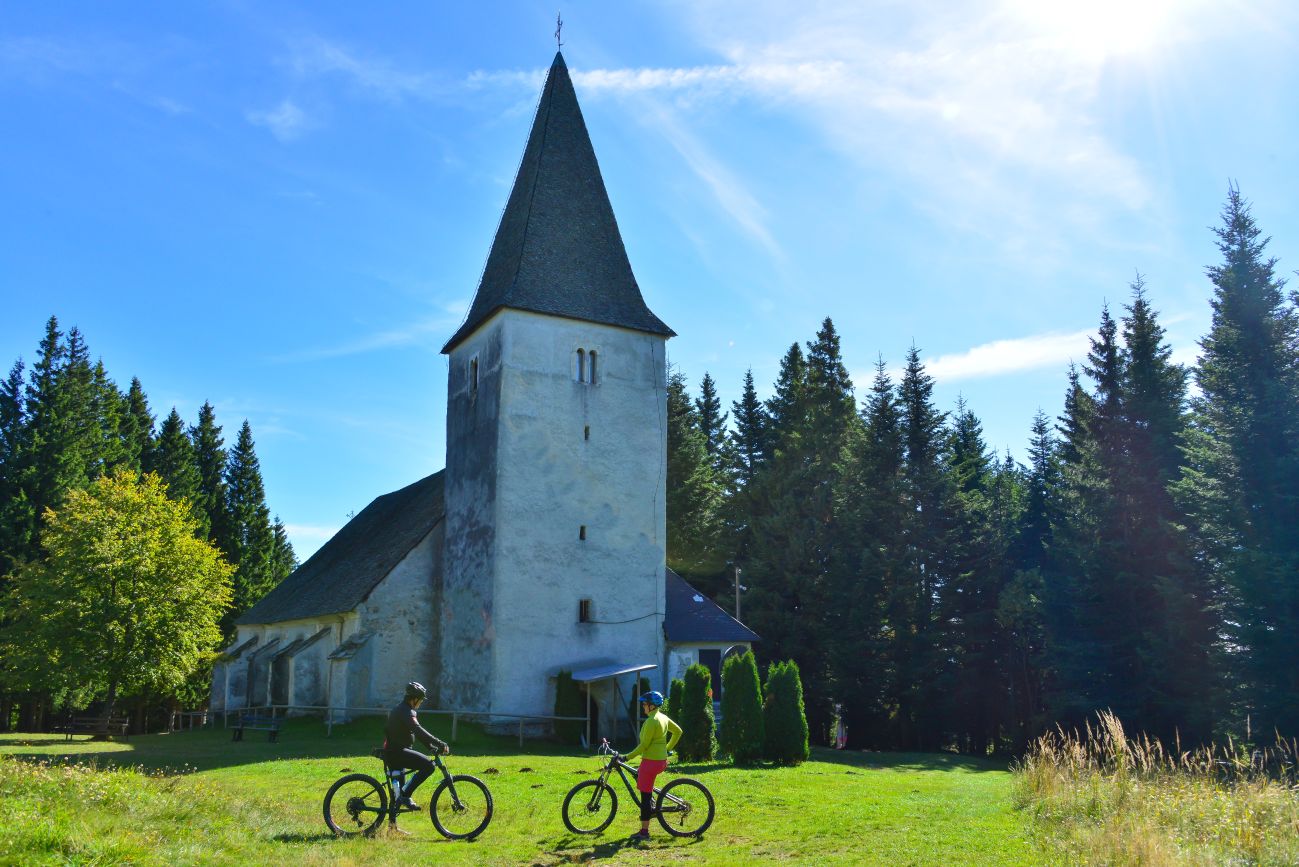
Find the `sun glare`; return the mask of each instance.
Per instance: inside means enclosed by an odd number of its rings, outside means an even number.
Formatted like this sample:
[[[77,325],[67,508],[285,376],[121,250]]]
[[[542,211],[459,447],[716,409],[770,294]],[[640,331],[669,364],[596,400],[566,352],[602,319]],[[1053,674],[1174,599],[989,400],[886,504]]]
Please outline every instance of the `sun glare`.
[[[1059,45],[1062,49],[1089,56],[1136,55],[1147,53],[1156,47],[1163,37],[1179,4],[1177,0],[1056,0],[1009,0],[1012,11],[1031,33]]]

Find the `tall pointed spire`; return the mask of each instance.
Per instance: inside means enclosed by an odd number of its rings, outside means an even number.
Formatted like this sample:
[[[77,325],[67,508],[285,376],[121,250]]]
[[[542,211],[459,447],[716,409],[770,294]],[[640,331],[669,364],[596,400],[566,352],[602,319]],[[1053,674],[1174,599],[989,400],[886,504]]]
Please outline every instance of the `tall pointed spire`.
[[[446,354],[500,308],[506,307],[617,326],[667,336],[675,334],[646,307],[629,262],[565,62],[558,52],[549,72],[515,183],[498,229],[473,303],[466,320],[441,350]]]

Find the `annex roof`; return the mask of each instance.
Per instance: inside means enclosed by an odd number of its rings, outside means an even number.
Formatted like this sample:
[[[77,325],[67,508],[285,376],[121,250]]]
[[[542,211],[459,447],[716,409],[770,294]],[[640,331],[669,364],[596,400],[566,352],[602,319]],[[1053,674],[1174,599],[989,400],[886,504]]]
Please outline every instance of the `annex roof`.
[[[576,682],[586,683],[654,669],[658,666],[651,664],[642,664],[607,661],[599,661],[594,663],[586,664],[582,667],[572,672],[572,679]]]
[[[516,179],[491,248],[477,292],[465,321],[441,349],[446,354],[499,309],[505,307],[623,327],[671,337],[675,333],[647,308],[633,274],[564,59],[558,52],[550,68]]]
[[[666,572],[666,610],[664,622],[664,630],[667,641],[677,643],[724,642],[753,642],[761,640],[760,636],[738,621],[710,599],[702,594],[669,568]]]
[[[439,471],[400,490],[378,497],[352,519],[304,563],[261,600],[236,620],[237,625],[262,624],[310,618],[351,611],[357,607],[389,572],[444,518],[443,472]]]

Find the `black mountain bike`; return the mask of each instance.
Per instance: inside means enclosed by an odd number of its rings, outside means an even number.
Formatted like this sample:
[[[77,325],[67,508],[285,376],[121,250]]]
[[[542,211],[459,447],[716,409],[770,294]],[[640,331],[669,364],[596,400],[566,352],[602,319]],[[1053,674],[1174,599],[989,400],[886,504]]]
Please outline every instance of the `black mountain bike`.
[[[331,786],[324,799],[323,810],[326,824],[337,836],[373,835],[383,819],[387,818],[390,826],[395,826],[398,815],[412,810],[397,805],[399,794],[405,783],[406,770],[388,766],[383,749],[375,749],[371,755],[384,761],[384,785],[368,774],[354,773],[342,777]],[[473,839],[483,832],[493,816],[493,800],[487,786],[479,779],[466,775],[451,775],[439,755],[432,759],[443,778],[434,791],[428,807],[431,819],[438,832],[449,839]]]
[[[633,804],[637,804],[639,794],[631,783],[637,771],[611,748],[607,740],[603,740],[598,754],[610,757],[597,778],[581,782],[569,791],[563,803],[562,814],[564,824],[572,833],[593,834],[604,831],[615,818],[618,804],[616,790],[607,782],[615,770],[625,786]],[[662,827],[671,835],[680,837],[701,836],[712,823],[715,811],[714,800],[709,790],[698,780],[682,777],[671,780],[661,788],[654,787],[654,813]]]

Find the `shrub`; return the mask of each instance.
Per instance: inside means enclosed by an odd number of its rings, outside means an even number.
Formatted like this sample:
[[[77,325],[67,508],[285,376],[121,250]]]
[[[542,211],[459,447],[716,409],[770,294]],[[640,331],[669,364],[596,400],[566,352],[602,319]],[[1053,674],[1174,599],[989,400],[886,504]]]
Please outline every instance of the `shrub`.
[[[667,701],[667,715],[674,721],[680,723],[684,688],[685,685],[683,680],[679,678],[672,678],[670,686]]]
[[[631,692],[631,696],[628,701],[628,718],[633,721],[639,718],[643,720],[643,715],[640,713],[638,695],[643,696],[652,690],[651,682],[646,678],[642,677],[640,680],[639,694],[633,685]]]
[[[809,757],[808,725],[805,714],[803,691],[798,666],[792,659],[784,663],[773,663],[769,668],[765,690],[764,713],[765,732],[764,753],[768,759],[783,765],[796,765]]]
[[[764,744],[764,715],[760,679],[754,654],[750,650],[742,655],[732,656],[725,661],[722,673],[722,719],[719,736],[720,747],[736,764],[750,764],[762,758]]]
[[[586,713],[581,687],[573,679],[570,671],[562,671],[557,675],[554,716],[582,716]],[[581,721],[555,721],[555,734],[562,743],[575,745],[579,745],[585,730],[585,724]]]
[[[688,761],[705,761],[713,759],[717,751],[710,670],[703,665],[693,664],[686,672],[682,694],[681,719],[677,720],[685,731],[676,749],[682,759]]]

